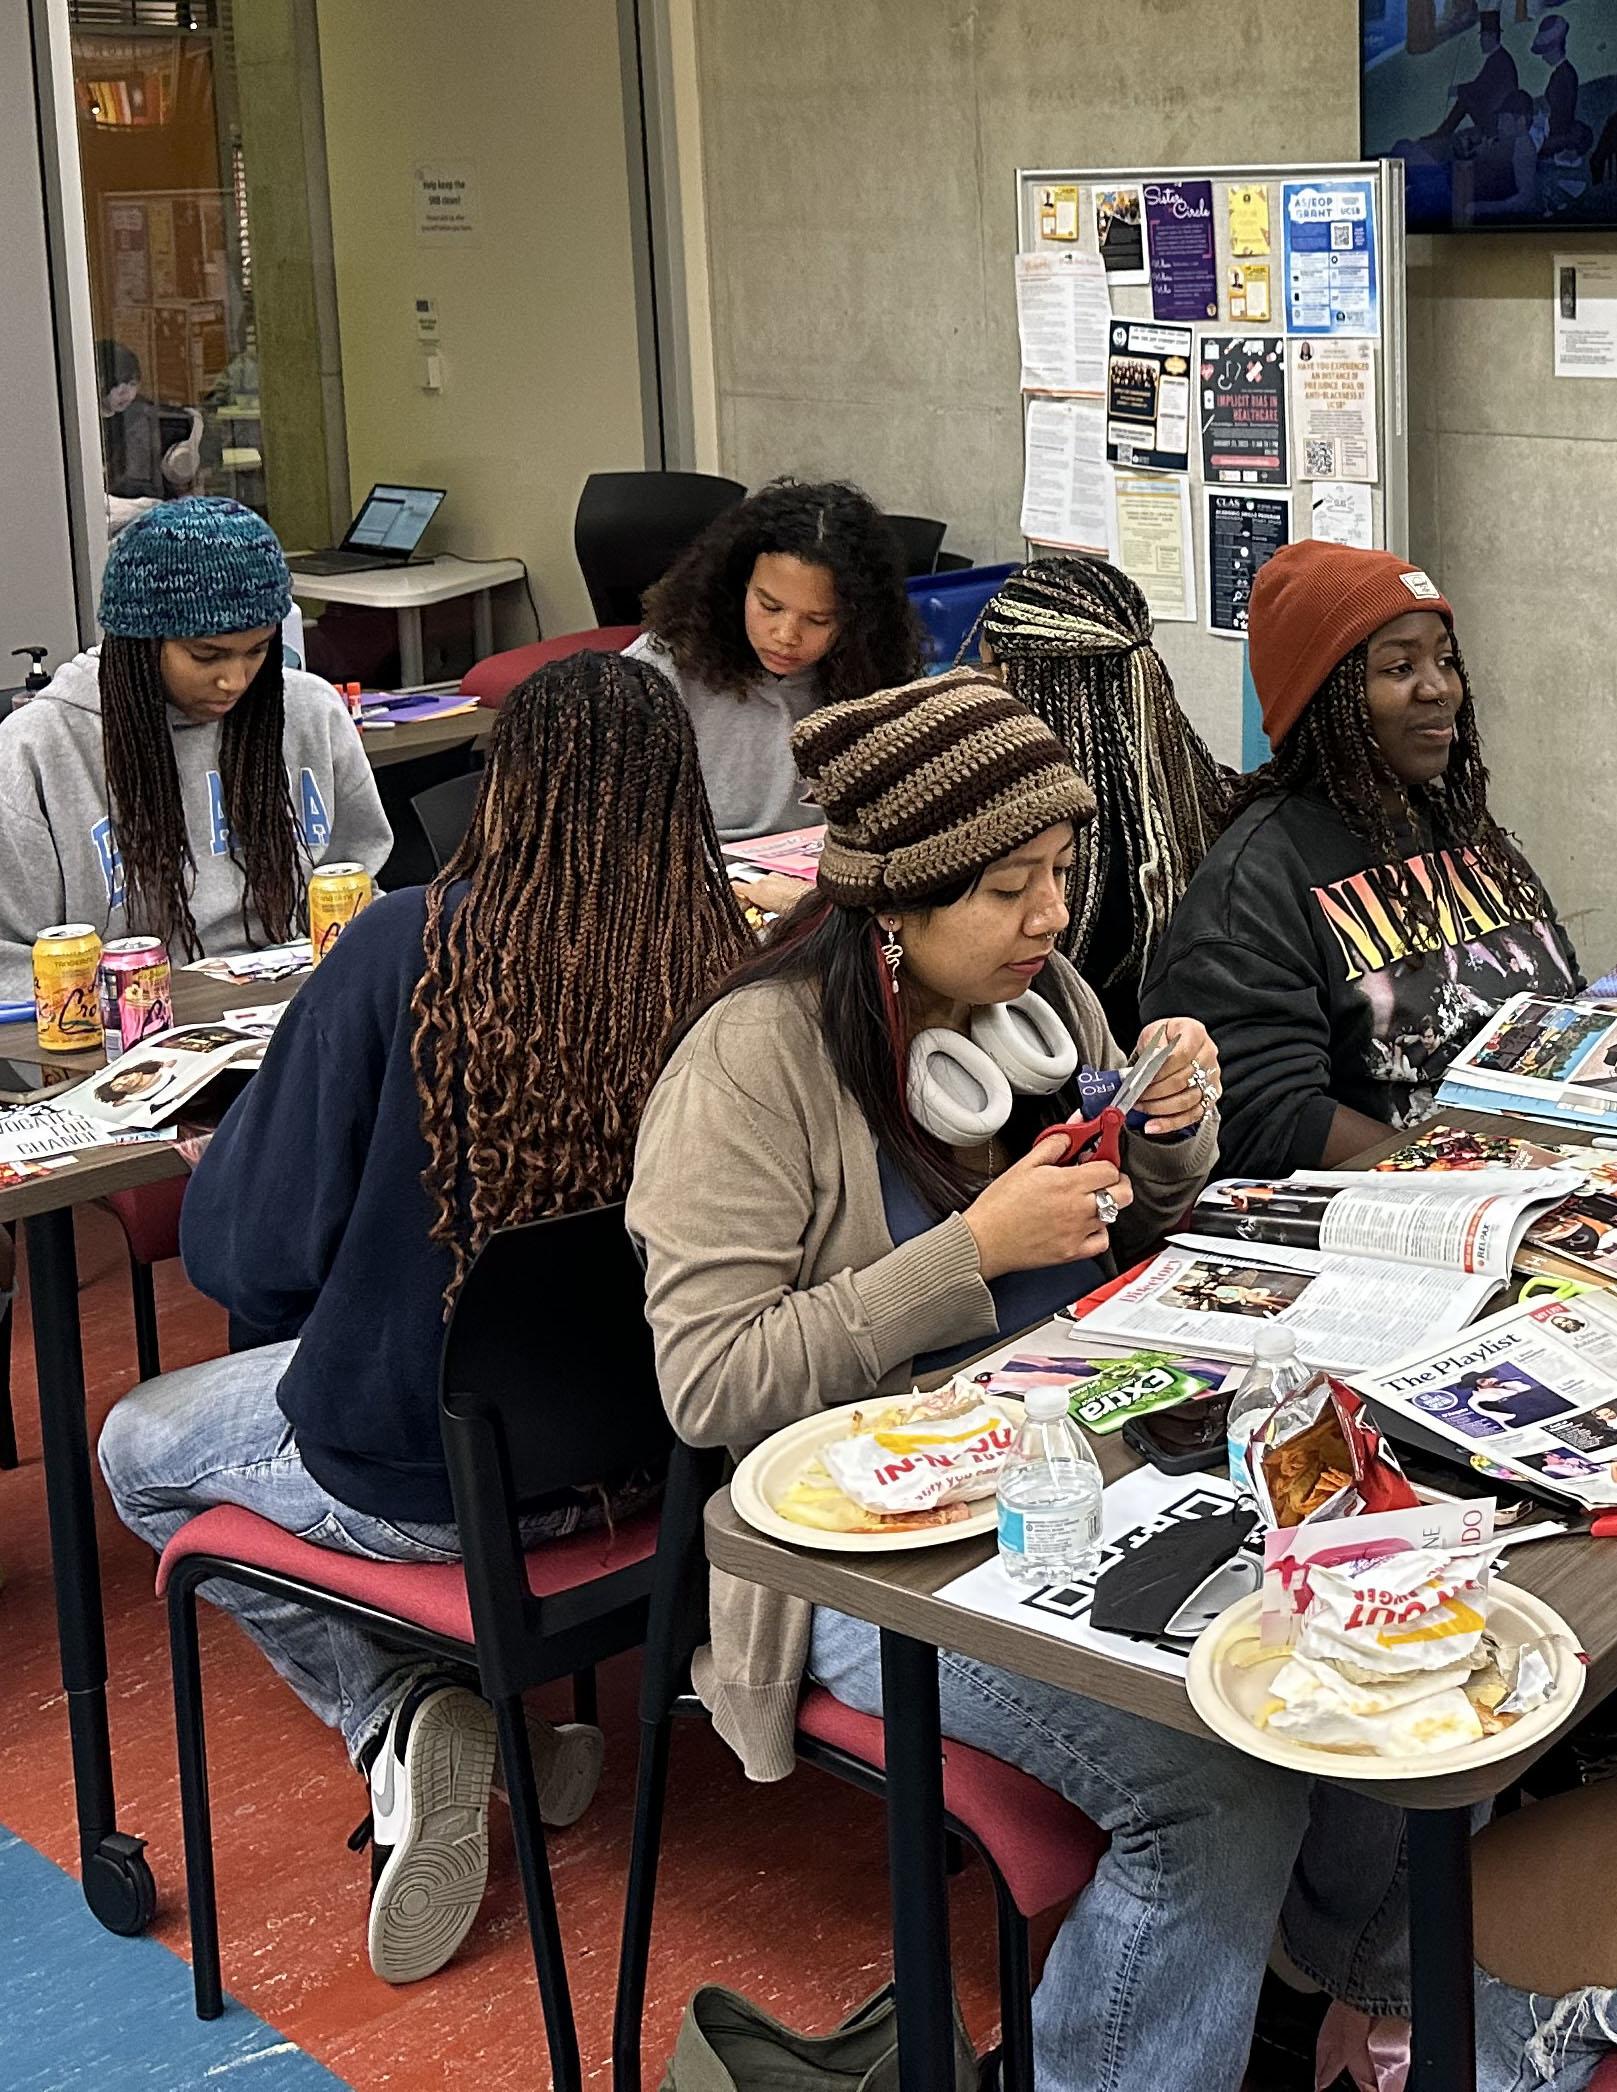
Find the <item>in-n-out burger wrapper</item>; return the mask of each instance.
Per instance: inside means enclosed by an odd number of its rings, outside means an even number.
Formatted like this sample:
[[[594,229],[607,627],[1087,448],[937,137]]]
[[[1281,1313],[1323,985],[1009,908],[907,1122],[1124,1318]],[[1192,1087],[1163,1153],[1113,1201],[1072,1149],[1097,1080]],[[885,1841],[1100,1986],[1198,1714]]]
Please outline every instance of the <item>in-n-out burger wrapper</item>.
[[[879,1410],[853,1412],[850,1435],[827,1443],[818,1455],[837,1485],[860,1507],[885,1516],[927,1510],[951,1501],[970,1501],[992,1496],[1018,1430],[1005,1409],[968,1383],[885,1405]]]
[[[1489,1547],[1452,1549],[1408,1548],[1358,1568],[1314,1564],[1310,1571],[1310,1601],[1293,1654],[1274,1677],[1262,1726],[1319,1748],[1419,1757],[1474,1742],[1485,1733],[1485,1720],[1465,1688],[1490,1659],[1484,1645]]]

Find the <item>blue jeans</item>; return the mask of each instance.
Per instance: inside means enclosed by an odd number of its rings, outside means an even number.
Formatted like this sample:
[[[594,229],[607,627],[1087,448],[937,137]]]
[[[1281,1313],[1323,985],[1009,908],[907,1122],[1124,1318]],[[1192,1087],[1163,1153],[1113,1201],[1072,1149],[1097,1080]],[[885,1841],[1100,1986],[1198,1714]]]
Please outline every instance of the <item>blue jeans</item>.
[[[1580,1989],[1561,1999],[1522,1992],[1478,1968],[1475,1973],[1477,2024],[1478,2092],[1584,2092],[1598,2064],[1617,2049],[1617,1991],[1598,1987]]]
[[[219,1358],[144,1382],[118,1402],[107,1419],[98,1447],[101,1467],[119,1517],[159,1553],[189,1517],[224,1503],[246,1508],[307,1542],[366,1559],[441,1564],[461,1558],[455,1525],[395,1522],[356,1511],[329,1494],[304,1468],[290,1425],[274,1396],[297,1345],[288,1341]],[[342,1733],[352,1760],[382,1728],[417,1676],[445,1669],[387,1646],[355,1625],[238,1584],[203,1585],[202,1595],[235,1618],[314,1713]],[[523,1540],[529,1545],[577,1529],[589,1516],[581,1506],[524,1521]]]
[[[1111,1834],[1110,1847],[1058,1933],[1033,2002],[1039,2092],[1153,2092],[1194,2083],[1199,2092],[1237,2092],[1245,2071],[1260,1983],[1279,1923],[1291,1961],[1332,1993],[1375,2013],[1408,2013],[1401,1812],[1253,1761],[1212,1740],[1192,1736],[947,1652],[938,1659],[943,1734],[1013,1764],[1069,1799]],[[846,1705],[874,1715],[882,1708],[877,1630],[816,1608],[810,1673]]]

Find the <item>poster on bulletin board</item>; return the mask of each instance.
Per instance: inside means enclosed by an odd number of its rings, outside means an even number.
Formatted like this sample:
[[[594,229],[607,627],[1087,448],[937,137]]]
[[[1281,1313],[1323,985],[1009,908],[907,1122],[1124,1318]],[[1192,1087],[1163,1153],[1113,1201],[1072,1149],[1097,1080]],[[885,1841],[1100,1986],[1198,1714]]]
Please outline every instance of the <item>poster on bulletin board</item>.
[[[1244,637],[1247,629],[1249,600],[1253,581],[1264,563],[1291,540],[1291,499],[1289,494],[1254,494],[1211,488],[1204,493],[1207,507],[1205,537],[1207,620],[1209,631],[1224,637]]]
[[[1205,484],[1285,486],[1290,478],[1286,422],[1286,344],[1283,335],[1231,335],[1203,333],[1199,369],[1202,471]]]
[[[1283,184],[1284,270],[1287,325],[1292,334],[1374,336],[1380,332],[1378,251],[1373,186],[1367,179],[1320,182],[1290,182]]]

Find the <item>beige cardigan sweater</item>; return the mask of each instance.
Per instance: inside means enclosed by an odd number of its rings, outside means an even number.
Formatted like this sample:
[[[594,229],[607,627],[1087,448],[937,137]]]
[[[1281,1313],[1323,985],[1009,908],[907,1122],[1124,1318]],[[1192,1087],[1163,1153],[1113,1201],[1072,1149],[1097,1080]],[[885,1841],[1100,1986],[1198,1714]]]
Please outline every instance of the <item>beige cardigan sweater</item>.
[[[734,992],[706,1015],[680,1045],[650,1098],[640,1129],[627,1221],[647,1260],[648,1306],[663,1397],[675,1430],[688,1444],[745,1447],[818,1410],[909,1389],[915,1355],[995,1335],[995,1313],[970,1230],[958,1213],[895,1249],[886,1224],[874,1141],[863,1115],[837,1079],[827,1054],[810,988],[772,982]],[[777,1780],[792,1771],[795,1711],[808,1652],[810,1605],[715,1572],[711,1591],[711,1645],[698,1654],[694,1681],[718,1728],[754,1780]],[[1187,1142],[1161,1143],[1130,1136],[1124,1161],[1136,1195],[1113,1234],[1124,1257],[1171,1226],[1200,1189],[1216,1156],[1216,1120]],[[1099,1068],[1125,1064],[1093,993],[1060,956],[1051,960],[1075,1011],[1081,1060]]]

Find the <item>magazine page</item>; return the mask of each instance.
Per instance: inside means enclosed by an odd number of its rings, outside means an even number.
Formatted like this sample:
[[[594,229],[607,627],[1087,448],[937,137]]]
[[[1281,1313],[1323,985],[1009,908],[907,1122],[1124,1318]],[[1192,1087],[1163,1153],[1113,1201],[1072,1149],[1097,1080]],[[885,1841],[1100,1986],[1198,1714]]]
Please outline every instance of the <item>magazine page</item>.
[[[1463,1173],[1471,1183],[1508,1186],[1525,1171],[1573,1170],[1579,1178],[1578,1189],[1547,1212],[1532,1218],[1517,1257],[1517,1269],[1531,1267],[1594,1278],[1617,1286],[1617,1153],[1585,1144],[1547,1144],[1438,1125],[1426,1128],[1412,1144],[1376,1165],[1372,1174],[1424,1170]]]
[[[43,1107],[54,1112],[72,1112],[120,1130],[149,1129],[166,1120],[227,1068],[249,1073],[260,1064],[267,1041],[228,1023],[183,1027],[153,1037]]]
[[[1589,1000],[1568,1002],[1527,994],[1512,997],[1451,1063],[1438,1093],[1441,1103],[1510,1111],[1576,1124],[1599,1126],[1617,1124],[1617,1009]]]
[[[1504,1280],[1509,1275],[1515,1253],[1534,1216],[1580,1190],[1584,1179],[1576,1170],[1544,1170],[1528,1174],[1492,1173],[1485,1178],[1439,1173],[1376,1179],[1366,1173],[1297,1172],[1285,1180],[1226,1180],[1209,1185],[1190,1215],[1189,1230],[1196,1234],[1413,1263]]]
[[[1590,1509],[1617,1505],[1617,1305],[1592,1292],[1572,1301],[1526,1302],[1482,1321],[1449,1346],[1424,1348],[1372,1376],[1354,1376],[1358,1389],[1383,1410],[1401,1414],[1454,1445],[1461,1459],[1512,1472]]]
[[[4,1172],[19,1171],[18,1180],[84,1150],[111,1145],[154,1142],[172,1138],[176,1129],[124,1129],[75,1109],[38,1102],[0,1110],[0,1190],[13,1181]]]
[[[816,879],[824,841],[824,825],[817,825],[774,835],[723,844],[723,853],[729,861],[731,878],[745,878],[777,873],[810,882]]]
[[[191,962],[183,969],[220,981],[243,983],[274,981],[311,970],[313,963],[310,941],[305,937],[285,944],[242,953],[208,957]]]
[[[1179,1236],[1131,1281],[1079,1318],[1083,1336],[1122,1339],[1133,1345],[1243,1361],[1252,1359],[1254,1326],[1271,1319],[1292,1333],[1305,1364],[1345,1374],[1392,1364],[1434,1331],[1455,1332],[1483,1310],[1499,1281],[1430,1267],[1251,1243],[1234,1252],[1226,1241]]]

